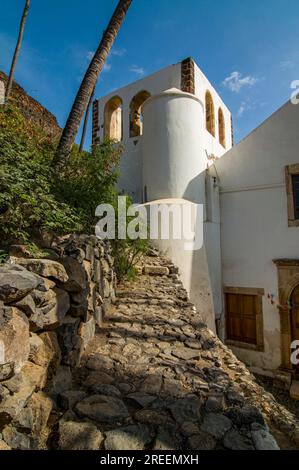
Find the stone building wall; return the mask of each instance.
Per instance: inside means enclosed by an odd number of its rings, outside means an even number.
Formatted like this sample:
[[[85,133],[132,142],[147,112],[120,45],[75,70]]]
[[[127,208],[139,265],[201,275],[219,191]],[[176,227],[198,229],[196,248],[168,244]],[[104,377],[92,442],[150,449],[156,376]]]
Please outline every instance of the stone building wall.
[[[93,236],[71,236],[60,240],[54,249],[48,250],[49,259],[32,259],[24,246],[15,246],[11,248],[11,255],[7,263],[0,267],[0,442],[2,438],[10,448],[27,449],[40,447],[42,434],[54,405],[54,401],[60,393],[71,388],[71,370],[78,365],[85,348],[94,335],[97,325],[101,326],[103,314],[115,295],[115,278],[109,244],[99,241]]]
[[[183,60],[181,64],[181,89],[183,92],[187,92],[193,94],[195,94],[195,66],[194,62],[192,58],[186,58],[188,59]]]
[[[43,129],[45,133],[53,137],[59,136],[61,129],[54,115],[45,108],[37,101],[26,93],[24,89],[19,85],[15,81],[13,84],[11,97],[20,110],[24,116],[26,120],[30,120],[39,126]],[[6,85],[8,77],[0,70],[0,104],[1,102],[1,81]]]

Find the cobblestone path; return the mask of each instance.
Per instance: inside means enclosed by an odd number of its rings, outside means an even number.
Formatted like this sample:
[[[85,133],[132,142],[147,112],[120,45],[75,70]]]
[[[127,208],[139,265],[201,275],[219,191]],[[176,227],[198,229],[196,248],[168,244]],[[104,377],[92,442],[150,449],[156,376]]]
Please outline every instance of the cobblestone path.
[[[98,332],[86,351],[81,365],[74,375],[73,390],[61,394],[61,417],[56,427],[56,447],[62,449],[151,450],[253,449],[278,449],[276,439],[281,447],[296,448],[299,443],[298,426],[294,416],[276,402],[273,397],[257,384],[248,370],[218,338],[209,331],[201,321],[182,286],[174,266],[167,259],[154,253],[143,260],[142,273],[135,282],[126,282],[118,287],[116,301],[107,312],[103,326]]]

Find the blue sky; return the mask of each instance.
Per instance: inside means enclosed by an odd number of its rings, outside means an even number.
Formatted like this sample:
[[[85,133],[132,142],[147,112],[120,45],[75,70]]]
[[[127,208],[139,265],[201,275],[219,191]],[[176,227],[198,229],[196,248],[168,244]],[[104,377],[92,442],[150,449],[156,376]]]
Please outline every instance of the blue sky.
[[[235,138],[238,142],[286,101],[291,95],[290,83],[299,79],[299,21],[298,0],[212,0],[134,0],[104,71],[97,85],[97,96],[100,96],[191,55],[221,95],[234,116]],[[23,47],[15,76],[16,80],[34,97],[56,115],[62,127],[64,123],[87,65],[90,54],[96,47],[116,5],[116,0],[32,0],[25,32]],[[0,41],[0,69],[8,72],[23,7],[25,0],[1,0]],[[86,146],[90,143],[90,129]]]

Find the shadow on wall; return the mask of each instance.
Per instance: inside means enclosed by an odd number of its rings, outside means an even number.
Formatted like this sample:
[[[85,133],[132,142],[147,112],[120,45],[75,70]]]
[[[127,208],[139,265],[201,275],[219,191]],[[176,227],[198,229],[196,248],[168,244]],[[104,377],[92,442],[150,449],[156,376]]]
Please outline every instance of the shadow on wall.
[[[208,208],[207,207],[206,180],[206,171],[204,171],[188,183],[184,196],[184,198],[191,200],[204,205],[204,225],[203,229],[204,233],[204,241],[203,246],[200,250],[194,251],[190,253],[191,258],[190,263],[189,284],[188,288],[191,301],[194,303],[198,311],[210,329],[214,332],[216,331],[215,318],[215,308],[213,299],[212,278],[212,274],[209,267],[209,253],[207,249],[207,240],[208,234],[206,229]],[[184,267],[180,269],[183,271]]]
[[[208,171],[205,170],[192,180],[189,184],[184,195],[185,199],[193,200],[204,205],[204,218],[203,231],[204,241],[203,248],[192,253],[192,260],[190,272],[190,298],[202,315],[210,329],[215,332],[216,328],[215,318],[221,314],[223,309],[222,290],[222,276],[220,226],[220,202],[218,189]]]

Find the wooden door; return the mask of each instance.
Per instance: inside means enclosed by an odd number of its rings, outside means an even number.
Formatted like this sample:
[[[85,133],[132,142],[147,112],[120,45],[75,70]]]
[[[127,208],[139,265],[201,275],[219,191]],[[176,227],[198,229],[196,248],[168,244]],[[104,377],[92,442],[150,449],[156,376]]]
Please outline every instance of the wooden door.
[[[257,297],[252,295],[236,294],[226,294],[226,315],[227,335],[227,339],[244,343],[255,345],[257,344],[257,326],[256,322],[257,312]]]

